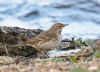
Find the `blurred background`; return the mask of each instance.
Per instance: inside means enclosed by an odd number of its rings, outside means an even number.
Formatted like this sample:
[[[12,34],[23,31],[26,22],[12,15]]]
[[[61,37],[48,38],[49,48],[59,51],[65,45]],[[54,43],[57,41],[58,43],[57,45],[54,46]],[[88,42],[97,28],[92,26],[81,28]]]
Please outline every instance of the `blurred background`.
[[[37,28],[41,29],[46,30],[52,26],[55,22],[59,22],[67,24],[69,24],[69,26],[65,27],[62,32],[63,38],[80,37],[84,38],[85,39],[93,39],[100,38],[100,0],[0,0],[0,26],[10,26],[15,27],[15,26],[28,29],[37,29]]]

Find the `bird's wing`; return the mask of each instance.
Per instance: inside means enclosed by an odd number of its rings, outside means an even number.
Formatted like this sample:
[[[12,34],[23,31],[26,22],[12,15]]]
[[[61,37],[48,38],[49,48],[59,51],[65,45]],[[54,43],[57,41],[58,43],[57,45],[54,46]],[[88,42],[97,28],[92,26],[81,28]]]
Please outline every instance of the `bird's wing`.
[[[54,35],[53,35],[47,32],[43,32],[38,35],[28,40],[27,43],[31,44],[32,43],[36,44],[37,43],[41,41],[42,41],[46,42],[50,40],[54,37],[56,36]]]
[[[41,39],[36,37],[34,37],[30,39],[27,41],[27,44],[35,44],[39,42],[40,40],[41,42]]]
[[[48,32],[44,32],[42,33],[38,36],[36,37],[39,38],[40,38],[40,40],[48,41],[54,38],[56,38],[56,35],[52,33],[47,31]]]

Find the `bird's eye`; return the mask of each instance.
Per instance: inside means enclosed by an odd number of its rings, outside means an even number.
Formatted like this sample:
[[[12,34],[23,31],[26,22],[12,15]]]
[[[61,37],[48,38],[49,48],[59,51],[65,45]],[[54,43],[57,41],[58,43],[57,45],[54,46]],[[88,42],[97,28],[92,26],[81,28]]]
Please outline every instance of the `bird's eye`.
[[[58,27],[63,27],[60,25],[58,25]]]

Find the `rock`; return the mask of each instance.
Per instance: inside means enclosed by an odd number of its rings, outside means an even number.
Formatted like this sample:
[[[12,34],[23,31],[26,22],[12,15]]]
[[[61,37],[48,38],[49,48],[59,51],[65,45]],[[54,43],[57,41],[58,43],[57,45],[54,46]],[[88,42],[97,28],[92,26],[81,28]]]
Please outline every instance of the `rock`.
[[[99,68],[98,67],[98,63],[94,60],[89,62],[88,63],[88,69],[90,72],[94,72],[98,70]]]
[[[31,39],[30,38],[35,36],[39,34],[39,33],[43,31],[44,30],[36,29],[27,29],[16,27],[11,27],[1,26],[0,29],[0,55],[5,55],[6,53],[5,47],[6,47],[9,54],[12,55],[20,55],[27,56],[33,54],[37,52],[36,49],[33,48],[25,45],[25,41],[26,43],[27,39]]]
[[[14,59],[8,56],[0,56],[0,64],[9,64],[14,63]]]
[[[92,72],[93,71],[97,71],[98,69],[98,67],[96,66],[91,66],[87,68],[89,69],[88,70]]]
[[[100,50],[100,38],[98,41],[97,39],[95,46],[96,46],[96,50]]]

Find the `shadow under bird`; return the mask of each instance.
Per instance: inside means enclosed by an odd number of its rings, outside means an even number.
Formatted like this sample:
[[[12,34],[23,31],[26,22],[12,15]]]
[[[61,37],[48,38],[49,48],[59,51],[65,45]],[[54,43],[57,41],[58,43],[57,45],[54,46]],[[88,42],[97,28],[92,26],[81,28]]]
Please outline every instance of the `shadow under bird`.
[[[46,31],[42,32],[36,36],[30,39],[25,43],[30,46],[31,46],[40,52],[44,53],[48,51],[52,50],[60,46],[61,44],[61,32],[63,28],[64,27],[68,25],[69,24],[55,23],[51,28]]]

